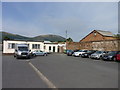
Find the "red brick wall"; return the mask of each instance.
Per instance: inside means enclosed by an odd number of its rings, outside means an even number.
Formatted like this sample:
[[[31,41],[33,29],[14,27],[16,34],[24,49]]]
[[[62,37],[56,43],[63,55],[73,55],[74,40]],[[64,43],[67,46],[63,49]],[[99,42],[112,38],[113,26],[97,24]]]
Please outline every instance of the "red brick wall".
[[[80,43],[78,42],[66,42],[66,49],[69,50],[73,50],[80,49]]]
[[[120,40],[116,40],[118,39],[114,40],[104,40],[100,41],[86,42],[81,42],[80,44],[80,48],[83,49],[93,50],[97,50],[110,51],[118,51],[119,50],[120,52]]]
[[[116,38],[111,37],[107,37],[100,34],[96,31],[94,31],[92,32],[85,37],[81,40],[80,41],[80,42],[93,41],[106,40],[110,40],[111,39],[112,40]],[[96,32],[96,36],[95,34]]]

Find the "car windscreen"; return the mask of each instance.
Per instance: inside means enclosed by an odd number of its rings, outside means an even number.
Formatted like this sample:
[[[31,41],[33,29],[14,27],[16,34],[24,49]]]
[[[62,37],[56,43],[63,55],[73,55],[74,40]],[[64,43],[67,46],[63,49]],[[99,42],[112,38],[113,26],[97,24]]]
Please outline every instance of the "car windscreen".
[[[72,52],[72,50],[67,50],[68,52]]]
[[[111,51],[113,52],[109,52],[108,55],[114,55],[118,52],[115,51]]]
[[[21,51],[28,51],[28,47],[18,47],[18,50]]]
[[[103,53],[101,52],[103,51],[97,51],[94,53],[99,54]]]
[[[96,51],[94,51],[87,51],[87,53],[92,53]]]

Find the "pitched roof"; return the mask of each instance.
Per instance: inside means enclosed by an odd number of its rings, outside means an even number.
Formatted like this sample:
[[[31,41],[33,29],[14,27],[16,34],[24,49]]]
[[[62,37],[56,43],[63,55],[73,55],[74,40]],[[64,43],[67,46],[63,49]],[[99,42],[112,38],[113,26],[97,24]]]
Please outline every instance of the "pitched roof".
[[[104,36],[114,36],[114,34],[109,31],[96,30],[96,31]]]

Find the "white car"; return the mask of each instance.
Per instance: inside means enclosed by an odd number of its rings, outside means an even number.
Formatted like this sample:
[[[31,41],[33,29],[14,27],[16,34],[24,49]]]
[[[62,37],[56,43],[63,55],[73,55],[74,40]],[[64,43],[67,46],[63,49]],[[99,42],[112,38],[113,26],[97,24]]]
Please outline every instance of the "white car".
[[[35,56],[40,56],[38,55],[43,56],[47,56],[47,52],[44,52],[40,50],[36,50],[32,52],[32,55]]]
[[[87,52],[87,50],[80,50],[78,51],[73,53],[73,56],[81,56],[82,54]]]

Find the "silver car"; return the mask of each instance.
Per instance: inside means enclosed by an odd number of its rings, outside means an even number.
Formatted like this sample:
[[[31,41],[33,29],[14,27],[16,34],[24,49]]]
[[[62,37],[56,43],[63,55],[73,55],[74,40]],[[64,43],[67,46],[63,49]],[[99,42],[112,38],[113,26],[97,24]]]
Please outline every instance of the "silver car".
[[[90,58],[95,59],[101,59],[104,54],[106,54],[106,52],[104,51],[96,51],[95,53],[91,54]]]
[[[47,56],[47,52],[44,52],[40,50],[36,50],[32,52],[32,55],[35,56]]]

